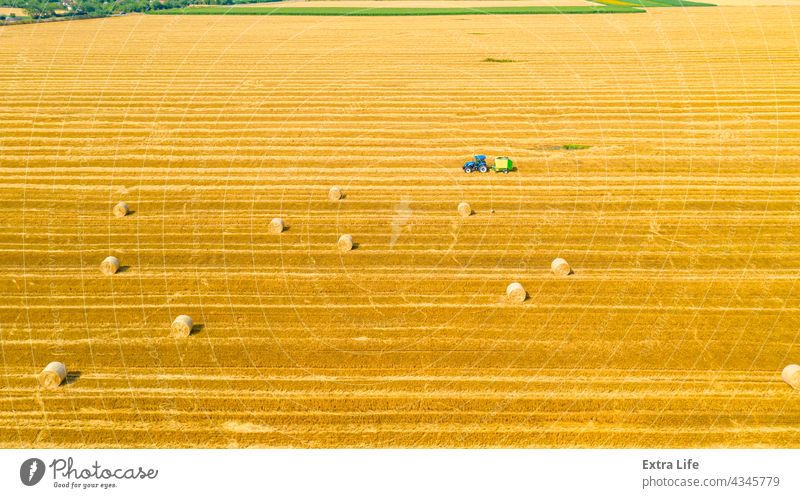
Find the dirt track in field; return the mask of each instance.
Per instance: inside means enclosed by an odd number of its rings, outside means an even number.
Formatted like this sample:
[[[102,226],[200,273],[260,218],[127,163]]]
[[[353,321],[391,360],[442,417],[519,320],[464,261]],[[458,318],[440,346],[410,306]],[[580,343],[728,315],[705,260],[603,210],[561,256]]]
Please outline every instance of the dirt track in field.
[[[0,389],[0,447],[466,446],[477,447],[800,446],[800,397],[779,379],[782,367],[800,361],[800,173],[797,8],[659,9],[640,15],[389,18],[344,18],[141,16],[0,28],[6,59],[0,77]],[[519,169],[511,174],[463,174],[459,165],[473,153],[511,156]],[[61,360],[76,374],[55,393],[38,389],[35,375],[51,360]],[[185,312],[203,327],[180,341],[168,336],[171,319]],[[522,282],[531,297],[521,306],[503,303],[503,291],[512,280]],[[576,272],[566,279],[549,275],[550,260],[564,256]],[[125,271],[107,278],[97,268],[106,255],[119,256]],[[349,232],[360,247],[346,255],[336,252],[336,239]],[[290,228],[279,236],[267,234],[267,223],[280,215]],[[111,217],[111,207],[123,199],[135,212],[122,220]],[[335,204],[325,199],[329,186],[341,185],[347,198]],[[460,201],[469,201],[476,214],[462,221],[455,210]],[[558,150],[564,144],[590,144],[588,150]]]

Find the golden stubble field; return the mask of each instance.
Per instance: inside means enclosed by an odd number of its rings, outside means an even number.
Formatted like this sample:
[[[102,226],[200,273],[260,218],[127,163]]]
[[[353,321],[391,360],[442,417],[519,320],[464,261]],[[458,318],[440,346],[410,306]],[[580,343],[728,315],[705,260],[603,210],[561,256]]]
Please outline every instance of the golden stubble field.
[[[4,57],[0,83],[0,447],[643,447],[800,447],[800,396],[779,378],[784,365],[800,361],[800,247],[799,46],[800,8],[655,9],[638,15],[376,18],[145,16],[0,28]],[[460,164],[473,153],[511,156],[519,169],[510,175],[461,173]],[[35,375],[51,360],[62,360],[74,374],[57,391],[40,390]],[[183,340],[169,337],[170,321],[185,312],[202,328]],[[504,289],[511,281],[521,281],[531,297],[522,305],[503,302]],[[576,274],[561,279],[549,274],[550,261],[559,255],[571,262]],[[124,271],[108,278],[97,267],[109,254],[120,258]],[[335,251],[341,233],[352,234],[359,247],[348,254]],[[267,234],[267,223],[278,215],[290,226],[282,235]],[[116,220],[110,207],[125,200],[135,213]],[[332,184],[347,192],[340,203],[325,200]],[[476,214],[462,221],[455,208],[468,201]],[[564,144],[590,144],[588,150],[558,150]]]
[[[8,15],[13,13],[17,16],[26,16],[27,12],[24,9],[12,7],[0,6],[0,15]]]

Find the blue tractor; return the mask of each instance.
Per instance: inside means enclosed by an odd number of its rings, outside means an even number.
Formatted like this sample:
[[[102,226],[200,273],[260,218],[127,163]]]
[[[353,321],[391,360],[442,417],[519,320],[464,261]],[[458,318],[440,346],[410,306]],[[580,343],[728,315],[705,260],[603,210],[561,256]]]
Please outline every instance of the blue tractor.
[[[464,163],[463,168],[464,172],[469,173],[474,171],[478,171],[482,173],[486,173],[489,169],[486,163],[486,155],[475,155],[473,161],[468,161]]]

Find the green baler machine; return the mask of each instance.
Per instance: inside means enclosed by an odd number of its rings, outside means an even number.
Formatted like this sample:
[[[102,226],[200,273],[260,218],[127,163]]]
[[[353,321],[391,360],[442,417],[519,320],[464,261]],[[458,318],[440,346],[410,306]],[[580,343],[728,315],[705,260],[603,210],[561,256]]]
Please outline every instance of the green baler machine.
[[[496,172],[500,172],[507,173],[513,170],[513,164],[512,160],[507,157],[496,157],[492,169]]]

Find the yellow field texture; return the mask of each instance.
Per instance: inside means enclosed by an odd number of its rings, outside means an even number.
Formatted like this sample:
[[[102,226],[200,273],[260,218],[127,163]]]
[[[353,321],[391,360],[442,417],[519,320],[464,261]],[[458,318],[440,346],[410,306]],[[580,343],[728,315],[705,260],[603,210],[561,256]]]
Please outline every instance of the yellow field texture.
[[[800,395],[780,380],[781,368],[800,361],[800,146],[798,9],[780,8],[664,9],[631,15],[422,17],[412,18],[138,16],[0,28],[5,57],[0,81],[0,447],[800,447]],[[518,170],[509,174],[464,174],[459,166],[474,153],[511,156]],[[35,376],[49,361],[63,361],[73,374],[55,391],[40,390]],[[200,325],[191,337],[170,337],[170,322],[183,313]],[[506,285],[522,282],[530,297],[521,305],[503,301]],[[548,271],[553,258],[566,257],[576,273],[559,279]],[[109,254],[121,259],[122,272],[105,277],[98,266]],[[337,252],[336,239],[347,232],[359,246],[349,253]],[[266,231],[271,218],[282,217],[289,228],[278,236]],[[114,219],[110,208],[122,199],[134,212]],[[336,203],[325,198],[331,185],[341,186],[347,197]],[[462,220],[455,209],[464,200],[476,213]],[[590,145],[586,150],[562,150],[564,144]]]
[[[18,17],[28,16],[27,12],[23,9],[14,7],[10,7],[0,6],[0,15],[5,15],[14,14]]]

